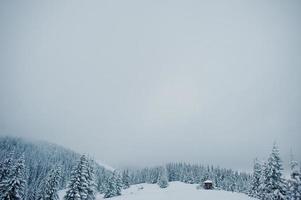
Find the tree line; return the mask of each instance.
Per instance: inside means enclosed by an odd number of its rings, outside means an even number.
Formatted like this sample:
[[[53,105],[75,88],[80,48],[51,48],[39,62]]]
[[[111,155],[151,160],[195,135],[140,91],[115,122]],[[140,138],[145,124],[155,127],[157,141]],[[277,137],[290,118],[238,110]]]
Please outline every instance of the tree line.
[[[131,185],[143,183],[157,184],[162,189],[168,187],[170,181],[180,181],[189,184],[197,184],[202,185],[204,181],[209,180],[213,182],[215,189],[244,193],[256,198],[266,200],[301,200],[301,192],[300,169],[296,161],[291,160],[291,173],[290,178],[284,178],[282,173],[283,169],[278,147],[274,145],[271,153],[266,161],[260,162],[255,158],[252,174],[240,172],[223,168],[196,164],[182,163],[169,163],[163,166],[139,169],[139,170],[128,169],[121,171],[110,171],[100,166],[87,155],[80,155],[71,153],[67,150],[54,146],[41,148],[25,143],[21,140],[10,139],[6,138],[5,140],[0,140],[0,153],[3,157],[0,161],[0,200],[19,200],[23,199],[36,200],[58,200],[58,191],[62,189],[67,188],[64,198],[66,200],[94,200],[96,193],[102,194],[104,198],[108,198],[121,195],[122,190],[130,187]],[[71,155],[76,155],[71,160],[66,158]]]
[[[162,168],[165,169],[168,182],[174,181],[178,181],[190,184],[202,184],[205,180],[209,179],[213,181],[216,189],[226,190],[228,191],[248,193],[249,184],[251,179],[251,175],[247,173],[240,172],[228,169],[217,167],[200,165],[196,164],[180,163],[169,163],[162,167],[145,168],[140,170],[132,170],[130,173],[130,180],[131,184],[148,183],[152,184],[157,183],[161,174]]]
[[[48,185],[55,185],[60,190],[65,188],[70,181],[73,169],[77,164],[81,156],[78,154],[70,150],[57,145],[38,141],[33,142],[21,138],[9,137],[0,137],[0,200],[7,199],[3,197],[4,192],[11,188],[10,190],[14,190],[12,184],[18,183],[15,186],[19,185],[19,180],[22,180],[19,191],[15,196],[22,196],[18,199],[27,200],[38,200],[43,199],[43,192]],[[95,175],[94,178],[98,189],[112,172],[106,169],[95,162],[91,161],[93,166]],[[17,178],[18,182],[12,182]],[[14,197],[9,200],[15,199]]]
[[[291,159],[290,163],[291,173],[289,179],[285,179],[282,174],[283,168],[282,163],[279,152],[279,148],[274,144],[273,148],[271,153],[266,161],[260,162],[256,158],[254,161],[253,173],[249,192],[248,194],[253,197],[264,200],[301,200],[301,182],[300,169],[297,162]]]

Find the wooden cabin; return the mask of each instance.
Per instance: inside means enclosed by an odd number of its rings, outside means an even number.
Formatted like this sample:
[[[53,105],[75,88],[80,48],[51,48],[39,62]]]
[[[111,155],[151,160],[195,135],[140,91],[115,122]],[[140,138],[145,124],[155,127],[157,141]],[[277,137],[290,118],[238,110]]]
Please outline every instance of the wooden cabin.
[[[213,188],[213,182],[211,180],[207,180],[205,181],[204,181],[203,185],[204,189],[208,190],[212,190]]]

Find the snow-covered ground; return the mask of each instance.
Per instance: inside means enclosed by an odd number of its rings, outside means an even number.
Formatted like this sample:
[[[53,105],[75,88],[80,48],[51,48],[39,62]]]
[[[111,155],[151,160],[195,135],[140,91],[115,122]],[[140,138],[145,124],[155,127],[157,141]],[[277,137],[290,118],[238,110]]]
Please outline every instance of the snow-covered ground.
[[[180,182],[170,182],[168,187],[164,189],[159,188],[157,184],[141,184],[132,186],[128,189],[123,191],[121,196],[110,198],[106,200],[201,200],[199,199],[214,200],[256,200],[253,198],[251,198],[244,194],[238,193],[234,193],[225,191],[213,190],[197,190],[195,184],[187,184]],[[62,200],[65,193],[65,191],[60,191],[60,196]],[[103,199],[101,195],[97,195],[97,200]],[[142,187],[144,189],[138,189]]]

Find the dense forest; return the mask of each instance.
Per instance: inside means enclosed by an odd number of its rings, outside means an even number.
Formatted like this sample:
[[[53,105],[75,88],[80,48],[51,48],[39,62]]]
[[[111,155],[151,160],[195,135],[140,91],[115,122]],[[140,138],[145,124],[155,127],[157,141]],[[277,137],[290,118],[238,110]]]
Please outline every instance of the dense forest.
[[[20,138],[2,137],[0,141],[0,200],[17,200],[21,199],[36,200],[58,200],[58,190],[66,189],[65,200],[86,199],[86,200],[95,199],[95,193],[103,194],[103,198],[108,198],[121,195],[123,189],[126,189],[135,184],[145,183],[156,184],[163,189],[169,186],[169,182],[178,181],[190,184],[198,184],[200,189],[205,180],[213,181],[214,189],[245,193],[250,196],[264,200],[276,200],[281,199],[286,200],[300,200],[301,196],[301,191],[300,168],[298,163],[292,159],[290,164],[291,168],[291,175],[289,179],[285,179],[282,173],[283,169],[278,147],[274,145],[271,153],[266,161],[259,162],[256,158],[254,162],[254,169],[252,174],[245,173],[213,166],[206,166],[198,164],[180,163],[169,163],[163,166],[160,166],[135,170],[131,169],[119,170],[109,170],[95,162],[88,155],[80,155],[72,151],[56,145],[43,142],[31,142]]]
[[[5,180],[5,174],[19,162],[23,162],[24,167],[24,171],[21,178],[25,179],[24,191],[21,199],[35,200],[40,198],[39,196],[42,190],[46,180],[46,177],[51,176],[51,171],[59,169],[60,173],[59,181],[57,186],[59,190],[66,187],[70,179],[72,171],[80,157],[80,155],[70,150],[57,145],[44,142],[36,141],[34,142],[19,138],[7,137],[0,137],[0,175],[1,173],[0,186],[1,194],[4,194],[3,190],[5,190],[3,183]],[[100,184],[101,180],[106,180],[106,177],[112,173],[94,162],[92,163],[95,173],[95,182]]]
[[[200,184],[209,179],[213,181],[216,189],[220,189],[230,191],[234,191],[247,193],[251,179],[251,175],[246,173],[237,172],[230,169],[225,169],[217,167],[210,166],[196,165],[197,164],[192,165],[187,163],[170,163],[163,167],[166,168],[166,174],[168,181],[179,181],[190,184]],[[162,167],[154,167],[152,168],[145,168],[141,170],[135,170],[130,172],[130,179],[131,183],[135,184],[142,183],[157,183],[158,178],[162,169]]]

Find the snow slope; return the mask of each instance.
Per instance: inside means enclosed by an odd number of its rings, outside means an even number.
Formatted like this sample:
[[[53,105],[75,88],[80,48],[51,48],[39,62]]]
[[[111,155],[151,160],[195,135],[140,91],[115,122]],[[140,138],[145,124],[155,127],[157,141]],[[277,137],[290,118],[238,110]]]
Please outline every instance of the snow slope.
[[[116,170],[112,167],[98,160],[94,161],[99,165],[105,168],[106,170],[114,172],[112,171]]]
[[[256,200],[253,198],[251,198],[244,194],[238,193],[234,193],[225,191],[213,190],[196,190],[196,184],[187,184],[180,182],[170,182],[168,187],[164,189],[159,188],[159,186],[155,184],[141,184],[132,186],[128,189],[123,191],[121,196],[106,199],[109,200],[201,200],[199,199],[214,200]],[[65,191],[60,191],[60,198],[65,194]],[[103,199],[101,195],[97,195],[97,200]],[[143,189],[139,189],[142,185]]]

